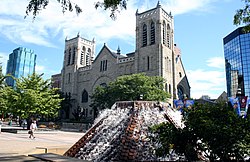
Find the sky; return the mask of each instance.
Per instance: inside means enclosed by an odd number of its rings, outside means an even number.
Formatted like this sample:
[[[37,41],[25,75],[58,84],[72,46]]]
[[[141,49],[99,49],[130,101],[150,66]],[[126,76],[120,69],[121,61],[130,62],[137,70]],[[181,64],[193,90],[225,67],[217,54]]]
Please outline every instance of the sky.
[[[117,50],[119,45],[122,54],[130,53],[135,51],[135,17],[136,9],[140,13],[152,8],[156,7],[158,0],[127,0],[127,9],[120,9],[115,20],[110,19],[110,10],[95,9],[94,4],[99,0],[71,0],[82,8],[83,12],[78,15],[74,12],[67,12],[63,13],[59,3],[55,0],[50,0],[49,4],[45,10],[41,10],[34,21],[31,14],[24,19],[26,8],[28,1],[12,0],[1,0],[0,11],[0,62],[2,62],[4,73],[6,70],[6,66],[9,54],[15,49],[19,47],[25,47],[34,50],[37,55],[36,68],[36,73],[44,73],[45,79],[51,78],[51,75],[60,73],[62,68],[65,43],[65,38],[69,39],[75,37],[78,33],[83,37],[89,40],[95,39],[96,43],[96,56],[105,43],[111,50]],[[191,89],[191,98],[199,98],[203,95],[207,95],[213,99],[218,98],[221,93],[226,90],[226,85],[223,44],[223,38],[237,28],[238,26],[233,25],[233,17],[237,9],[243,8],[244,2],[240,0],[161,0],[160,3],[164,10],[171,13],[174,17],[174,41],[181,50],[181,54],[182,60]]]

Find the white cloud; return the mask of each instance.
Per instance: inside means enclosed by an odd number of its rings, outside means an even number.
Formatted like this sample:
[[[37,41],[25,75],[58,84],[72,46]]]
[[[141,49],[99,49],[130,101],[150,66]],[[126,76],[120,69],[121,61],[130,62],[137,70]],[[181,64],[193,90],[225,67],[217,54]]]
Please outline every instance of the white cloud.
[[[3,74],[7,73],[6,72],[7,60],[9,59],[8,54],[5,53],[1,53],[0,51],[0,63],[2,63],[2,66]]]
[[[45,79],[50,79],[52,75],[56,74],[59,72],[54,70],[53,70],[49,68],[48,67],[48,66],[40,64],[39,65],[37,64],[35,68],[35,72],[38,74],[44,74],[43,77]]]
[[[56,1],[50,1],[46,9],[41,11],[36,18],[34,22],[32,20],[32,14],[25,19],[23,19],[28,1],[25,3],[19,0],[1,0],[0,13],[1,18],[0,21],[0,34],[4,35],[13,42],[21,44],[19,42],[31,43],[43,46],[51,47],[55,47],[51,39],[57,35],[62,35],[62,41],[67,36],[70,38],[75,36],[79,32],[84,37],[89,39],[96,38],[96,42],[102,44],[109,41],[111,39],[118,38],[122,38],[124,41],[129,42],[134,45],[135,29],[135,13],[137,8],[141,11],[155,7],[158,1],[151,1],[147,0],[143,1],[128,1],[127,5],[127,10],[123,10],[117,14],[117,20],[113,21],[109,16],[110,12],[109,10],[105,11],[101,8],[95,9],[93,1],[73,0],[82,8],[83,12],[78,16],[73,12],[65,12],[63,15],[61,5]],[[210,4],[216,0],[171,0],[169,1],[165,1],[161,3],[163,7],[166,11],[171,11],[175,15],[200,10],[207,9]]]
[[[218,0],[170,0],[166,1],[161,1],[160,3],[167,12],[170,12],[174,15],[178,15],[188,13],[194,13],[201,12],[199,13],[205,12],[209,12],[213,11],[214,8],[213,3],[220,1]],[[145,0],[142,6],[138,8],[145,10],[156,6],[157,2],[158,1],[153,1]],[[231,1],[233,0],[224,0],[226,2]],[[195,11],[197,12],[194,12]]]
[[[208,4],[211,3],[211,0],[170,0],[165,3],[166,7],[175,15],[181,14],[196,10],[200,11],[205,9],[205,5],[207,7]]]
[[[202,69],[192,70],[187,70],[187,74],[191,88],[191,96],[194,98],[199,98],[203,95],[207,95],[214,99],[218,98],[220,94],[224,91],[226,91],[226,79],[224,67],[224,59],[221,57],[212,57],[214,58],[210,58],[205,62],[207,62],[207,66],[216,68],[219,70],[213,71],[206,70]]]
[[[207,95],[214,99],[218,98],[220,94],[224,91],[226,91],[226,79],[224,67],[224,58],[222,57],[212,57],[207,60],[207,66],[216,68],[219,70],[213,71],[206,70],[202,69],[192,70],[187,70],[187,74],[191,88],[191,96],[194,98],[199,98],[203,95]]]
[[[207,95],[214,99],[218,98],[220,94],[224,91],[226,91],[225,80],[226,82],[225,76],[225,72],[223,71],[209,71],[201,69],[196,69],[198,70],[187,70],[187,75],[191,88],[191,97],[194,98],[199,98],[203,95]]]
[[[18,44],[25,43],[30,43],[42,46],[50,47],[54,47],[58,46],[52,40],[57,36],[61,36],[59,40],[64,41],[65,37],[72,38],[79,32],[81,36],[90,39],[95,38],[97,43],[106,43],[110,40],[116,38],[121,38],[123,41],[135,46],[135,13],[138,7],[139,13],[156,6],[157,1],[151,1],[147,0],[141,1],[128,1],[127,10],[123,10],[117,14],[117,19],[115,22],[109,17],[110,11],[104,11],[101,8],[96,10],[94,7],[94,2],[86,0],[73,0],[82,8],[83,12],[78,16],[73,12],[67,12],[63,15],[61,5],[56,1],[50,1],[48,7],[44,10],[42,10],[33,23],[31,15],[24,19],[26,8],[28,1],[12,0],[1,0],[0,11],[0,35],[4,36],[8,39]],[[191,88],[192,93],[191,96],[198,99],[201,95],[208,95],[213,98],[217,98],[218,91],[224,91],[225,89],[223,83],[225,83],[225,79],[224,72],[216,71],[194,70],[189,70],[187,73]],[[196,11],[203,12],[208,12],[211,8],[214,2],[219,1],[220,0],[168,0],[160,3],[167,12],[171,11],[173,15],[189,13]],[[222,67],[221,63],[221,59],[214,58],[207,61],[208,66],[217,67]],[[41,65],[36,67],[41,71],[49,71],[46,67]]]
[[[214,57],[209,59],[205,62],[207,62],[207,66],[212,67],[223,69],[225,68],[225,62],[223,57]]]
[[[38,74],[43,73],[44,73],[44,72],[46,68],[45,66],[40,65],[36,65],[35,69],[36,73],[40,73]]]

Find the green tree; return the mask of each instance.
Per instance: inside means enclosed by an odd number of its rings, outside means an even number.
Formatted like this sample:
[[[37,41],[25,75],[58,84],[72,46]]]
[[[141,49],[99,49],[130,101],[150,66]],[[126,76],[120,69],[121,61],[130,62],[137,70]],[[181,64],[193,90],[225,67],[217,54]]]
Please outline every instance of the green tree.
[[[169,123],[163,123],[163,124],[154,126],[152,129],[153,132],[156,132],[158,137],[156,142],[162,143],[161,147],[157,151],[158,155],[164,155],[169,152],[170,147],[168,146],[173,146],[173,148],[177,153],[181,154],[185,154],[189,161],[197,160],[199,152],[204,152],[209,151],[209,154],[205,154],[205,157],[211,161],[215,161],[218,157],[222,161],[230,161],[230,159],[234,158],[242,161],[244,154],[250,154],[250,124],[249,126],[250,121],[249,117],[245,119],[238,117],[237,115],[228,105],[220,103],[212,105],[210,104],[200,104],[196,105],[193,109],[187,111],[188,115],[185,122],[186,126],[184,129],[177,129]]]
[[[7,88],[5,81],[5,79],[8,77],[12,77],[9,74],[5,75],[4,76],[2,72],[2,68],[1,64],[2,64],[0,61],[0,115],[2,115],[2,113],[6,112],[8,108],[8,104],[7,100],[4,99],[4,96],[8,96],[8,94],[6,94],[7,92],[3,90],[6,88]]]
[[[2,67],[0,62],[0,90],[2,88],[4,80],[4,77],[2,73]]]
[[[245,2],[245,7],[240,9],[236,10],[236,14],[234,15],[234,19],[233,21],[235,25],[239,25],[243,24],[246,25],[244,29],[246,30],[244,31],[248,31],[246,32],[250,31],[250,7],[249,9],[250,5],[250,0],[241,0]]]
[[[5,101],[7,107],[8,107],[7,111],[19,116],[22,118],[27,118],[35,115],[48,116],[52,117],[57,115],[58,110],[60,107],[60,102],[63,100],[59,98],[59,94],[57,93],[57,89],[51,89],[50,86],[51,83],[50,80],[43,80],[42,75],[40,75],[33,73],[35,74],[29,75],[27,78],[23,77],[19,79],[16,79],[16,84],[15,88],[7,87],[2,90],[2,97]]]
[[[115,81],[109,83],[106,87],[102,87],[100,86],[96,88],[92,96],[91,95],[92,101],[91,107],[92,105],[92,107],[100,109],[109,108],[117,101],[126,101],[137,100],[140,95],[143,95],[143,100],[160,101],[166,101],[166,99],[170,97],[168,93],[164,91],[164,80],[162,77],[156,76],[149,77],[142,73],[139,74],[135,74],[122,76],[118,77]]]
[[[104,0],[104,2],[99,2],[101,1],[96,2],[94,7],[97,9],[98,8],[104,8],[104,10],[110,10],[111,12],[110,17],[113,19],[117,18],[116,17],[116,13],[119,9],[126,9],[127,4],[127,0]],[[34,20],[41,10],[46,8],[49,4],[49,0],[30,0],[28,5],[26,9],[26,16],[28,16],[30,12],[31,14],[32,12],[33,18]],[[72,12],[74,9],[74,7],[77,14],[78,14],[82,12],[82,9],[76,4],[71,1],[73,0],[57,0],[57,1],[61,6],[62,8],[62,12],[68,11]]]

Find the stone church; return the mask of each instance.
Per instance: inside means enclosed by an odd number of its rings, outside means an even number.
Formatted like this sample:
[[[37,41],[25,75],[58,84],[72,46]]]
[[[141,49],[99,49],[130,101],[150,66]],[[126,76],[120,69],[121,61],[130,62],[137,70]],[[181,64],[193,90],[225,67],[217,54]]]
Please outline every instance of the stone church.
[[[72,113],[81,107],[81,110],[87,118],[93,118],[93,111],[90,105],[91,101],[90,97],[94,90],[98,86],[104,86],[113,81],[119,76],[137,73],[144,73],[150,76],[162,76],[165,80],[165,90],[171,94],[171,98],[168,102],[172,104],[174,99],[183,97],[184,93],[188,97],[190,97],[190,88],[181,58],[181,52],[174,42],[174,20],[172,14],[166,12],[158,2],[156,7],[141,13],[136,10],[136,42],[135,51],[127,54],[121,54],[119,47],[116,52],[108,48],[105,43],[99,53],[95,56],[95,40],[89,40],[82,38],[79,34],[74,38],[65,40],[65,47],[63,67],[61,73],[61,90],[70,97],[71,108],[61,114],[61,118],[73,118]]]

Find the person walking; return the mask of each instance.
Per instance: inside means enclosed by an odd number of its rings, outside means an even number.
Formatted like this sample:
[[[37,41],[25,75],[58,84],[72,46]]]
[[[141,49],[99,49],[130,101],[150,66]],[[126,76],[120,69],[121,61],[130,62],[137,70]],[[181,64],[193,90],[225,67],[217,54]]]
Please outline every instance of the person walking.
[[[33,137],[31,138],[35,139],[34,132],[37,128],[36,120],[35,122],[34,120],[30,126],[29,134],[30,134],[29,138]]]
[[[25,119],[22,120],[22,126],[24,130],[27,126],[27,120]]]

